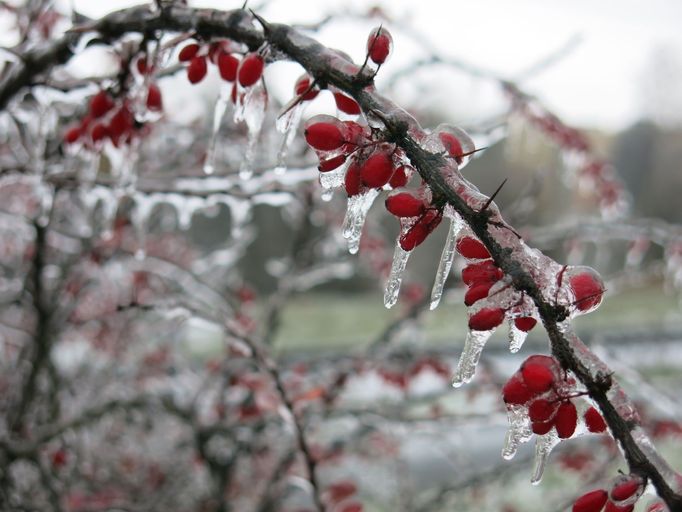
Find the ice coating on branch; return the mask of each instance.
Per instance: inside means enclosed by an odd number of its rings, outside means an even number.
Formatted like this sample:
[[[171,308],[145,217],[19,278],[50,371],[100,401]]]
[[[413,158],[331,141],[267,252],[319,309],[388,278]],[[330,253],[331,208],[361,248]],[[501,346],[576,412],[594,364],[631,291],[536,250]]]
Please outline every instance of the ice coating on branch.
[[[286,168],[286,159],[289,148],[296,135],[301,119],[305,107],[305,103],[299,103],[276,120],[276,127],[279,132],[283,134],[281,145],[277,157],[277,164],[275,168],[275,173],[284,173]]]
[[[209,175],[215,173],[217,142],[218,136],[222,122],[230,100],[231,88],[231,84],[224,82],[221,86],[220,93],[215,105],[212,128],[207,150],[206,157],[203,169],[205,174]]]
[[[395,305],[397,301],[404,271],[411,252],[401,249],[399,241],[395,249],[393,260],[389,276],[386,285],[384,296],[384,306],[389,309]]]
[[[234,114],[234,122],[245,121],[248,131],[248,138],[247,145],[240,169],[239,175],[244,180],[249,179],[253,174],[253,165],[255,157],[255,151],[258,141],[265,116],[267,104],[267,94],[261,82],[249,88],[243,94],[238,94],[238,104]]]
[[[459,387],[466,383],[470,382],[473,377],[483,349],[487,341],[493,333],[495,329],[487,331],[478,331],[470,329],[467,334],[464,345],[452,382],[453,387]]]
[[[455,247],[458,234],[464,224],[462,220],[455,212],[450,218],[450,224],[447,238],[441,256],[434,283],[431,294],[430,305],[430,309],[433,310],[438,306],[442,297],[444,286],[451,269],[455,252]]]
[[[367,215],[374,201],[380,192],[376,189],[370,189],[365,192],[348,198],[347,207],[343,228],[343,237],[348,241],[348,249],[351,254],[356,254],[359,248],[362,231]]]
[[[532,435],[531,425],[526,406],[520,405],[512,405],[507,407],[507,414],[509,426],[508,430],[506,434],[505,441],[502,452],[502,457],[506,460],[511,460],[515,455],[520,444],[524,443],[531,439]]]
[[[560,441],[555,431],[551,430],[548,434],[537,436],[536,441],[535,450],[531,480],[531,485],[537,485],[540,483],[544,473],[549,456],[554,447],[558,445]]]

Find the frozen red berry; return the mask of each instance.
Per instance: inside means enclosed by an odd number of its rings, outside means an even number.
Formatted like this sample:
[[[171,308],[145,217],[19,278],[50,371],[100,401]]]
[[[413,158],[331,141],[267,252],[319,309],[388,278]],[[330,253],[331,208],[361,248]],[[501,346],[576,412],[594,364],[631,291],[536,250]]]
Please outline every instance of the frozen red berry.
[[[503,398],[505,402],[510,405],[522,405],[527,403],[535,394],[527,387],[520,374],[517,372],[509,379],[503,388]]]
[[[152,83],[149,86],[146,103],[148,109],[152,111],[162,111],[163,107],[162,97],[160,89],[157,85]]]
[[[600,512],[606,503],[609,494],[603,489],[599,489],[587,493],[583,495],[575,501],[571,512]]]
[[[196,56],[200,49],[199,45],[195,43],[191,43],[184,46],[181,50],[178,55],[178,60],[181,62],[188,62],[192,60]]]
[[[187,69],[187,76],[190,83],[195,84],[203,80],[207,73],[207,65],[206,58],[202,56],[197,56],[192,58]]]
[[[311,78],[308,74],[304,74],[297,80],[294,87],[294,91],[297,96],[303,95],[302,100],[309,101],[315,98],[319,93],[319,89],[316,87],[310,87],[312,82]]]
[[[466,306],[471,306],[479,300],[483,299],[487,297],[490,289],[494,284],[494,282],[486,282],[482,283],[476,283],[469,287],[466,292],[464,298],[464,302]]]
[[[468,323],[470,329],[478,331],[488,331],[493,329],[500,325],[503,321],[505,316],[505,310],[501,308],[483,308],[471,316]]]
[[[584,413],[584,420],[587,427],[590,432],[595,433],[600,433],[605,431],[607,427],[606,423],[604,419],[599,412],[595,407],[591,407]]]
[[[592,272],[585,272],[572,275],[569,279],[569,285],[573,292],[575,299],[575,306],[581,311],[588,311],[598,306],[601,302],[604,289],[601,280]]]
[[[93,118],[98,118],[102,116],[108,112],[113,108],[114,104],[113,100],[107,91],[101,90],[91,99],[90,104],[90,113]]]
[[[403,187],[408,184],[407,167],[403,165],[398,167],[389,181],[389,185],[394,189]]]
[[[93,142],[98,142],[108,136],[108,130],[107,126],[100,122],[97,122],[93,127],[91,133],[91,137]]]
[[[434,229],[438,226],[442,219],[442,212],[432,209],[430,209],[425,211],[410,229],[400,237],[399,242],[402,249],[406,251],[411,251],[422,243]]]
[[[477,239],[470,236],[464,236],[457,240],[456,249],[463,257],[470,259],[483,259],[490,258],[490,254],[486,247]]]
[[[384,27],[376,27],[370,34],[367,43],[367,51],[370,59],[375,63],[379,65],[383,64],[387,59],[391,52],[393,44],[392,38],[389,32]]]
[[[492,260],[485,260],[485,261],[474,263],[465,267],[462,271],[462,280],[467,285],[472,285],[473,283],[494,282],[499,281],[505,274],[496,266]]]
[[[641,488],[642,480],[637,477],[623,477],[621,481],[617,482],[612,488],[610,494],[610,499],[615,502],[621,502],[633,496]]]
[[[352,98],[344,94],[339,92],[332,93],[337,107],[340,111],[350,115],[358,115],[362,112],[357,102]]]
[[[517,329],[524,332],[528,332],[534,328],[537,323],[536,319],[532,317],[519,317],[514,319],[514,324]]]
[[[542,393],[550,389],[555,379],[555,376],[551,369],[541,364],[525,362],[521,369],[521,372],[524,382],[530,390],[536,393]]]
[[[242,61],[239,66],[237,74],[239,83],[242,87],[250,87],[260,80],[263,73],[265,63],[262,57],[257,53],[249,53]]]
[[[554,415],[559,407],[557,402],[544,399],[537,399],[532,402],[529,407],[529,418],[534,422],[545,422],[550,420]]]
[[[222,52],[218,52],[217,63],[220,75],[223,80],[230,82],[234,82],[237,76],[237,73],[240,63],[239,59],[230,53]]]
[[[76,142],[80,138],[81,134],[81,130],[79,126],[75,126],[70,128],[65,132],[64,137],[64,142],[68,144],[72,144]]]
[[[329,122],[322,121],[318,122],[314,122],[307,125],[304,131],[304,135],[307,143],[315,149],[322,151],[329,151],[337,149],[344,144],[345,139],[341,129],[335,119],[330,118]]]
[[[531,423],[531,430],[537,435],[545,435],[555,426],[554,421],[551,420],[546,422],[539,422],[541,421]]]
[[[394,171],[394,165],[390,154],[383,151],[379,151],[370,156],[363,164],[361,170],[361,177],[364,184],[372,188],[379,188],[388,183]]]
[[[577,411],[575,405],[569,400],[561,404],[558,409],[554,420],[557,433],[560,439],[565,439],[569,438],[574,434],[577,424]]]
[[[425,209],[424,201],[406,192],[390,195],[385,202],[386,209],[392,214],[398,217],[415,217],[421,215]]]
[[[344,154],[326,159],[320,160],[318,167],[319,172],[328,172],[338,168],[339,167],[344,164],[347,158]]]
[[[344,183],[345,188],[348,198],[359,194],[363,189],[360,174],[360,168],[356,162],[352,162],[347,171],[345,176]]]

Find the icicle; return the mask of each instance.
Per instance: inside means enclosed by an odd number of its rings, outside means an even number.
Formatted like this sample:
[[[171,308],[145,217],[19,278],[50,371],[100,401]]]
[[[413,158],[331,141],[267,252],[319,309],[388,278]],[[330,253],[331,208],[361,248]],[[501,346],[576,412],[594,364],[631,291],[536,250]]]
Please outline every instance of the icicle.
[[[530,425],[530,421],[527,408],[521,405],[513,405],[508,407],[507,413],[509,426],[505,439],[505,443],[502,452],[502,457],[507,460],[511,460],[515,455],[520,444],[528,441],[532,435],[532,431]]]
[[[556,433],[553,428],[548,434],[537,436],[536,440],[533,472],[531,478],[531,484],[535,485],[539,484],[543,476],[547,461],[552,450],[560,441]]]
[[[389,277],[386,286],[384,296],[384,306],[389,309],[395,305],[397,301],[404,271],[411,252],[403,250],[398,242],[396,245]]]
[[[142,261],[146,256],[146,226],[148,217],[155,203],[151,197],[145,196],[137,192],[134,197],[135,201],[135,206],[131,213],[130,218],[132,224],[135,232],[138,247],[135,253],[135,259]]]
[[[465,342],[452,383],[453,387],[459,387],[464,384],[469,382],[473,377],[483,349],[485,344],[495,330],[485,331],[479,331],[469,330]]]
[[[353,254],[358,252],[362,231],[368,212],[379,193],[378,189],[370,189],[367,192],[348,198],[347,208],[344,221],[343,230],[343,237],[347,239],[349,252]]]
[[[332,199],[334,189],[340,187],[344,184],[344,180],[349,161],[338,168],[328,172],[319,173],[319,182],[323,190],[321,196],[324,201],[328,201]]]
[[[283,174],[286,169],[286,159],[289,147],[293,140],[300,122],[305,105],[303,103],[299,103],[279,118],[277,119],[276,126],[277,130],[284,135],[277,157],[277,164],[274,170],[275,174]]]
[[[509,319],[509,348],[511,353],[515,353],[520,350],[527,337],[528,333],[517,328],[515,324],[513,319]]]
[[[203,170],[205,174],[209,175],[215,173],[215,165],[217,145],[217,140],[221,125],[230,100],[232,85],[227,82],[221,85],[220,93],[215,105],[211,135],[209,141]]]
[[[462,222],[460,216],[453,216],[450,221],[450,229],[443,250],[432,290],[431,296],[430,309],[433,310],[438,306],[442,297],[443,289],[445,283],[450,272],[454,256],[457,236],[462,226]]]
[[[245,121],[248,129],[248,139],[246,151],[241,165],[239,175],[241,179],[246,180],[250,178],[253,174],[253,161],[255,157],[255,151],[265,116],[265,112],[267,104],[267,94],[262,85],[259,84],[250,88],[244,95],[243,99],[239,100],[241,104],[235,111],[234,121]]]

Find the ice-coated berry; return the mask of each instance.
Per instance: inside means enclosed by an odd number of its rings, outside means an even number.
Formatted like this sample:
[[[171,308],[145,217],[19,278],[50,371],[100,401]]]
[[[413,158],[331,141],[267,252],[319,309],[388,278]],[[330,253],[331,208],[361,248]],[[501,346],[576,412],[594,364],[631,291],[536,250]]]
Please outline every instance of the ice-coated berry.
[[[386,209],[392,214],[398,217],[415,217],[421,215],[425,209],[424,201],[406,192],[399,193],[389,196],[385,201]]]
[[[562,403],[556,413],[554,420],[557,433],[560,439],[565,439],[569,438],[574,434],[577,424],[577,411],[575,405],[570,400]]]
[[[463,257],[470,259],[485,259],[490,258],[490,254],[486,247],[477,239],[471,236],[464,236],[457,240],[456,249]]]
[[[604,419],[599,412],[595,407],[591,407],[584,413],[584,420],[587,427],[590,432],[595,433],[601,433],[605,431],[607,427]]]
[[[501,308],[483,308],[470,317],[468,325],[470,329],[478,331],[488,331],[493,329],[500,325],[503,321],[505,316],[505,310]]]
[[[603,489],[599,489],[587,493],[583,495],[575,501],[571,512],[600,512],[606,503],[609,494]]]
[[[242,87],[249,87],[255,84],[262,76],[265,64],[263,59],[258,53],[250,53],[242,61],[239,66],[237,75],[239,83]]]
[[[393,44],[392,37],[386,29],[382,27],[376,27],[370,34],[367,43],[367,51],[370,59],[375,63],[381,65],[386,61],[391,52]]]
[[[372,188],[379,188],[388,183],[394,171],[393,161],[390,154],[383,151],[378,151],[369,157],[363,164],[361,170],[361,177],[364,184]]]
[[[194,84],[198,83],[203,80],[207,73],[207,65],[206,58],[202,56],[196,56],[190,60],[189,65],[187,68],[187,76],[190,83]]]

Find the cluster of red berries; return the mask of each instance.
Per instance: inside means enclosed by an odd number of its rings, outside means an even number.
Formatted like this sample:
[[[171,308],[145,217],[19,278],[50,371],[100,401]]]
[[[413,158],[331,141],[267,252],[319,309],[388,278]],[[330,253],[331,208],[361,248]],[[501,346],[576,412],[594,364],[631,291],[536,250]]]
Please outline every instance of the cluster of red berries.
[[[598,489],[587,493],[576,500],[572,508],[572,512],[633,512],[635,503],[641,495],[644,489],[644,483],[643,479],[635,475],[621,475],[614,483],[611,487],[610,492],[604,489]]]
[[[261,78],[265,65],[263,57],[258,53],[249,53],[242,59],[236,56],[232,48],[232,44],[228,39],[200,45],[196,42],[189,43],[182,48],[178,55],[178,60],[187,64],[187,79],[193,84],[201,82],[207,74],[209,62],[217,66],[222,79],[229,82],[235,82],[244,88],[253,86]]]
[[[561,369],[558,361],[550,356],[534,355],[529,357],[503,387],[503,398],[507,406],[524,406],[528,408],[528,414],[533,432],[538,435],[548,434],[553,428],[560,439],[570,438],[575,432],[578,422],[578,411],[572,399],[584,394],[577,393],[575,387],[576,381]],[[603,433],[607,426],[603,418],[597,409],[591,406],[584,411],[582,418],[587,430],[593,433]]]
[[[129,144],[143,129],[144,125],[136,121],[131,108],[131,100],[126,97],[117,100],[107,90],[101,90],[91,98],[88,113],[83,117],[78,125],[70,127],[64,134],[64,143],[69,144],[79,143],[91,148],[100,147],[105,140],[110,140],[116,148],[122,144]],[[148,89],[146,100],[146,106],[149,111],[160,113],[163,109],[162,94],[157,84],[151,83]]]

